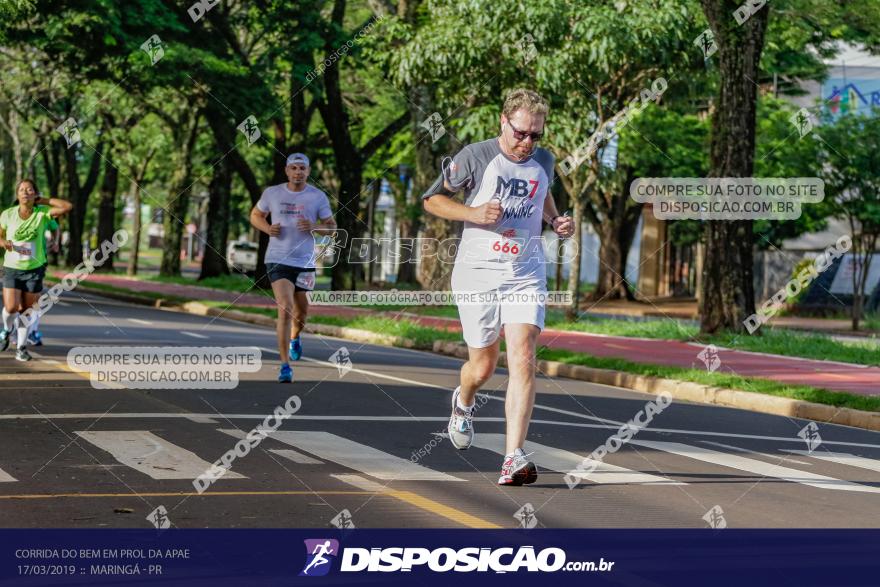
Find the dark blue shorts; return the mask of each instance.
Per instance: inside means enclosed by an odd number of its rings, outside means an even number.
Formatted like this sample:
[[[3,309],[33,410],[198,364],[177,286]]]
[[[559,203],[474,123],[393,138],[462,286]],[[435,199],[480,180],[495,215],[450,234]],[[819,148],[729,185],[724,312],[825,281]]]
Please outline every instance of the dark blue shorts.
[[[5,272],[3,278],[3,288],[10,289],[14,289],[29,293],[41,293],[43,289],[43,280],[45,276],[46,268],[46,264],[38,268],[29,270],[20,270],[8,267],[4,267]]]
[[[266,263],[267,274],[271,282],[274,282],[283,279],[290,281],[295,287],[295,291],[313,291],[315,284],[315,268],[302,268],[276,263]]]

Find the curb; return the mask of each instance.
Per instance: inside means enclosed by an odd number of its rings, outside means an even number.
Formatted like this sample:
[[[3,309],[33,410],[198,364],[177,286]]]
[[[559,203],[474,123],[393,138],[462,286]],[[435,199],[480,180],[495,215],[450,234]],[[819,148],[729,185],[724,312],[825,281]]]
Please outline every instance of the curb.
[[[745,391],[736,390],[677,380],[645,376],[552,361],[537,360],[537,371],[551,377],[559,377],[618,387],[656,395],[665,392],[675,399],[747,410],[757,412],[853,427],[880,432],[880,412],[864,411]],[[342,338],[359,342],[429,351],[462,359],[467,359],[467,345],[457,342],[435,341],[432,347],[420,346],[410,339],[351,328],[320,324],[307,324],[304,330],[309,333]],[[224,310],[196,302],[179,303],[87,287],[81,284],[78,289],[122,301],[203,316],[221,317],[262,326],[275,327],[275,318],[234,310]],[[498,364],[507,368],[506,354],[500,354]]]
[[[667,393],[674,398],[704,404],[711,404],[758,412],[854,427],[880,432],[880,412],[874,412],[836,407],[807,401],[723,388],[678,380],[637,375],[616,371],[568,364],[554,361],[537,360],[537,370],[550,377],[562,377],[595,383],[626,388],[636,391],[653,394]],[[434,345],[434,352],[467,359],[467,346],[461,343],[437,341]],[[507,367],[506,355],[499,356],[499,365]]]

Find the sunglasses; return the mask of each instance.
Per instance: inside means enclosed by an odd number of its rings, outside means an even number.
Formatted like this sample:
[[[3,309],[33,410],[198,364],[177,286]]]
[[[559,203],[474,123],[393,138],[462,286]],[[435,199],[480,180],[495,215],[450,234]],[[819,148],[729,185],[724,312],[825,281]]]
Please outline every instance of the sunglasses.
[[[530,136],[533,142],[536,142],[541,140],[543,136],[543,131],[538,133],[531,133],[519,130],[515,128],[509,120],[507,123],[513,131],[514,138],[518,141],[523,141]]]

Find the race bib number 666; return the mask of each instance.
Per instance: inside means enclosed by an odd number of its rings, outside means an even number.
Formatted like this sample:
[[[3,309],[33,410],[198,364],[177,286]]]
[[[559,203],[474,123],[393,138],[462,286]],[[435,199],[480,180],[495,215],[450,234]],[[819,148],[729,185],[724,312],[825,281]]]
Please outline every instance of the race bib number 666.
[[[495,260],[507,261],[515,259],[522,252],[528,237],[528,231],[521,229],[508,229],[498,235],[491,243],[491,258]]]

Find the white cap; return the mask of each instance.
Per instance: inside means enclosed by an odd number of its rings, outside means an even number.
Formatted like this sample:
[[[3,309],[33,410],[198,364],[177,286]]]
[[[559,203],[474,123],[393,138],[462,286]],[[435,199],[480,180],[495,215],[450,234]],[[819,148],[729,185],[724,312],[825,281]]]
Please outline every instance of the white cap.
[[[294,153],[287,157],[286,165],[290,165],[295,163],[299,163],[303,164],[308,167],[310,164],[308,157],[302,153]]]

